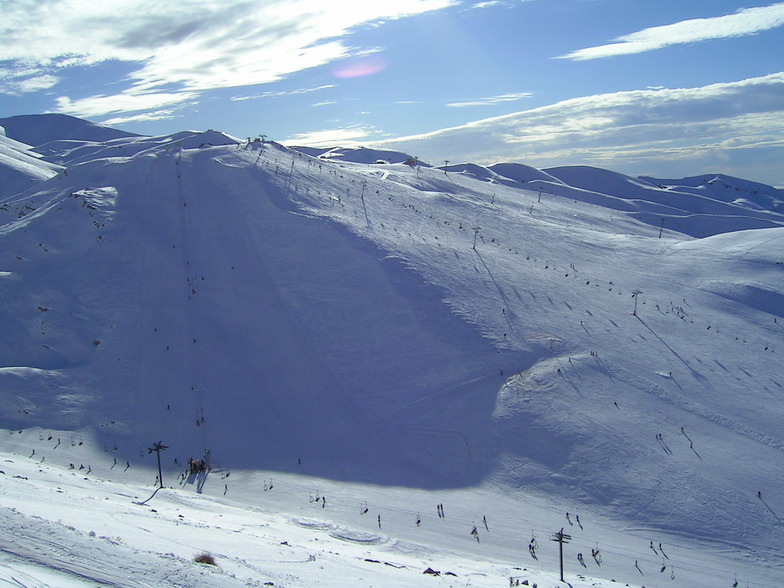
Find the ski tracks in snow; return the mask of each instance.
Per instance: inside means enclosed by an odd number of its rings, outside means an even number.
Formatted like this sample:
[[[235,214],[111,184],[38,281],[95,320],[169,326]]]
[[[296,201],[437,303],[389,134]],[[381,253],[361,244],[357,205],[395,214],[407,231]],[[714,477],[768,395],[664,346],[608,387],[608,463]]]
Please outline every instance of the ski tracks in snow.
[[[144,552],[124,545],[116,539],[84,534],[71,527],[34,517],[26,516],[13,510],[0,508],[0,525],[4,529],[0,539],[0,563],[12,569],[17,565],[22,571],[28,566],[35,566],[37,578],[41,568],[47,569],[55,577],[68,586],[82,583],[86,586],[102,585],[145,588],[152,585],[188,588],[194,586],[212,586],[216,588],[245,585],[218,569],[205,569],[172,555],[160,555],[153,552]],[[13,585],[32,586],[43,585],[38,583],[26,584],[16,577]],[[0,584],[5,583],[0,575]]]

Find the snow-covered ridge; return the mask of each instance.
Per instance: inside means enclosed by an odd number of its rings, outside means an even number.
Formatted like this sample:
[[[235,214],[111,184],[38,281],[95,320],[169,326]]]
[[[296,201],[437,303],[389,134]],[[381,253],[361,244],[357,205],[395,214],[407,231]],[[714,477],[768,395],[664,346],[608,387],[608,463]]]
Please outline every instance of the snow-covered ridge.
[[[677,180],[661,180],[654,178],[633,178],[616,172],[583,166],[565,166],[543,170],[520,164],[500,163],[487,167],[466,163],[438,167],[449,173],[460,173],[488,182],[520,187],[626,212],[635,212],[637,219],[658,227],[663,226],[698,238],[734,230],[782,226],[784,206],[784,192],[770,186],[722,175],[699,176]],[[326,160],[359,163],[400,163],[419,164],[416,158],[406,154],[362,148],[314,148],[296,147],[297,151]]]
[[[561,526],[575,536],[570,566],[596,585],[730,585],[734,575],[780,584],[781,500],[784,475],[781,361],[784,239],[780,213],[712,198],[713,185],[697,194],[601,170],[574,168],[539,170],[511,165],[429,168],[373,153],[324,158],[263,141],[246,142],[215,132],[185,132],[164,137],[50,138],[34,159],[59,162],[54,174],[0,199],[0,388],[4,483],[16,512],[0,511],[15,529],[42,518],[33,528],[70,537],[82,554],[111,532],[75,522],[89,504],[106,526],[118,520],[128,548],[106,548],[131,563],[151,557],[155,573],[186,565],[199,533],[178,534],[178,525],[210,510],[238,522],[235,506],[266,511],[223,528],[217,516],[194,523],[219,542],[222,560],[241,580],[260,577],[293,586],[324,579],[305,567],[316,552],[330,570],[351,569],[351,579],[379,578],[382,585],[419,585],[424,564],[477,586],[507,583],[510,576],[555,584],[554,555],[527,556],[530,528],[543,548]],[[139,505],[159,472],[150,445],[160,441],[166,486],[144,511]],[[188,458],[204,458],[208,448],[212,472],[182,477]],[[150,526],[167,535],[163,546],[149,548]],[[601,566],[588,556],[597,544],[607,551]],[[265,555],[250,554],[263,529]],[[435,517],[435,503],[447,502],[447,518]],[[668,558],[647,546],[663,540]],[[6,542],[0,549],[6,556],[22,545]],[[48,525],[61,519],[75,531]]]
[[[38,146],[55,140],[66,139],[101,142],[123,137],[132,137],[137,135],[70,116],[59,114],[42,114],[38,115],[24,115],[8,117],[0,119],[0,125],[6,129],[6,135],[29,145]]]
[[[56,175],[61,168],[57,165],[44,161],[41,156],[34,152],[30,146],[10,138],[6,135],[2,126],[0,127],[0,198],[13,195],[33,185]]]

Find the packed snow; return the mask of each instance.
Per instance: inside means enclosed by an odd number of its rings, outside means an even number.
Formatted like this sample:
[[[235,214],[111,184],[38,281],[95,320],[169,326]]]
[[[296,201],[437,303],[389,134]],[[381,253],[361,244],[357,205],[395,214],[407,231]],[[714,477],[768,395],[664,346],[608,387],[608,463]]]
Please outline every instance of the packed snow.
[[[631,178],[606,170],[573,166],[539,170],[518,164],[427,166],[404,154],[344,149],[291,149],[269,141],[245,141],[214,131],[145,137],[98,132],[95,124],[17,116],[0,136],[0,492],[0,585],[25,586],[510,586],[759,586],[783,585],[784,377],[781,367],[784,333],[784,194],[772,187],[722,175],[675,179]],[[563,584],[555,533],[565,533]],[[193,561],[206,552],[217,565]]]

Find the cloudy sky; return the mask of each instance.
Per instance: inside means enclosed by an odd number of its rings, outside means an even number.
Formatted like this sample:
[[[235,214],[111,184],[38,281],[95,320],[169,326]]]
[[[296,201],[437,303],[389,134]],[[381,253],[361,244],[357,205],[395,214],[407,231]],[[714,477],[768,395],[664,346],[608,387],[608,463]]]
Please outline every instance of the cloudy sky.
[[[161,134],[187,129],[219,129],[241,138],[262,135],[288,144],[374,146],[403,150],[431,163],[516,161],[539,167],[575,164],[594,165],[633,175],[668,177],[721,172],[784,187],[784,2],[757,0],[249,0],[0,0],[0,116],[58,111],[142,134]]]

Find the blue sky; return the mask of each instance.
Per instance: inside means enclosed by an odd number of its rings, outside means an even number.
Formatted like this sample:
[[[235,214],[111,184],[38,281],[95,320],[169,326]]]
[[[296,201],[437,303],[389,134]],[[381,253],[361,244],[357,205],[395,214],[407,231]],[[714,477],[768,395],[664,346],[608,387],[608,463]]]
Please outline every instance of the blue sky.
[[[218,129],[242,138],[261,135],[292,145],[360,145],[403,150],[432,163],[514,161],[542,168],[559,165],[594,165],[630,174],[669,177],[721,172],[784,187],[784,2],[711,0],[505,0],[479,2],[452,0],[169,0],[109,0],[87,3],[76,0],[0,0],[0,116],[58,111],[142,134],[161,134],[187,129]]]

